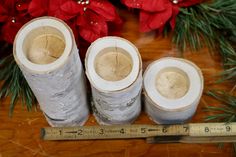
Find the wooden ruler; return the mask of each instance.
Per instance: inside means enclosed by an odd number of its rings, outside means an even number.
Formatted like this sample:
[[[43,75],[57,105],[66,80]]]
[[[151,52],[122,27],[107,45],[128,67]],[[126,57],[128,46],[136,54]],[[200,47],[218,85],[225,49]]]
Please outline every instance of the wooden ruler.
[[[101,126],[92,126],[70,127],[49,127],[41,129],[41,138],[45,140],[79,140],[102,139],[118,139],[141,138],[146,138],[148,143],[164,143],[168,142],[171,143],[175,142],[188,143],[203,143],[226,142],[236,142],[236,123],[228,123],[230,124],[222,123],[192,123],[188,124],[168,125],[123,125]]]

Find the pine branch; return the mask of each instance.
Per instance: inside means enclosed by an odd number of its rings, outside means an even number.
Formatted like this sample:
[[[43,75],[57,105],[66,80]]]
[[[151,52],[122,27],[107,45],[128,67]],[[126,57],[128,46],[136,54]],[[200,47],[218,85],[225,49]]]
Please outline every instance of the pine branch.
[[[191,50],[196,51],[200,49],[205,46],[207,46],[211,52],[217,52],[217,51],[221,54],[225,70],[221,75],[222,77],[218,82],[222,82],[226,80],[231,80],[235,81],[236,77],[236,67],[235,69],[236,61],[236,55],[235,48],[233,47],[236,37],[236,5],[235,0],[226,0],[228,1],[220,0],[216,0],[211,3],[204,3],[194,6],[186,8],[182,8],[180,13],[177,18],[176,25],[173,38],[173,41],[182,52],[186,50],[189,46]]]
[[[225,69],[220,75],[222,76],[221,79],[218,80],[218,82],[223,82],[227,80],[232,81],[234,83],[235,83],[236,77],[236,54],[235,50],[229,42],[228,40],[227,40],[223,37],[222,36],[219,40],[220,47],[219,45],[221,55],[224,63],[224,69]]]
[[[211,120],[218,121],[227,122],[227,123],[231,122],[235,122],[236,120],[236,96],[231,95],[222,91],[215,91],[211,90],[213,91],[208,91],[208,95],[216,99],[222,103],[222,104],[217,107],[213,106],[208,106],[206,110],[211,112],[214,114],[212,115],[207,116],[205,120],[208,121],[213,121]]]
[[[22,73],[17,65],[14,60],[13,56],[11,55],[10,55],[0,60],[0,81],[2,82],[2,86],[0,88],[0,98],[2,99],[9,96],[11,97],[9,113],[9,114],[11,117],[16,103],[19,98],[21,98],[23,106],[25,104],[29,112],[30,111],[31,111],[34,106],[36,110],[36,100]]]
[[[177,18],[176,25],[174,33],[173,41],[177,46],[180,50],[185,51],[187,46],[190,46],[191,49],[195,51],[198,50],[204,46],[207,45],[212,51],[218,48],[219,41],[219,37],[229,34],[236,36],[236,5],[235,0],[226,0],[228,1],[220,0],[216,0],[211,3],[204,3],[194,6],[186,8],[182,8],[180,13]]]

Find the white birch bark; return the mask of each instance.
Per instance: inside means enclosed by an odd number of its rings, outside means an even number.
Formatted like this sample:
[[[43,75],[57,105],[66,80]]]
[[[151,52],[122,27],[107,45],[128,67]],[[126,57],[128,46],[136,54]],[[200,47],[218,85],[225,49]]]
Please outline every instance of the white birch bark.
[[[73,34],[69,27],[63,22],[55,18],[47,17],[43,17],[34,20],[26,24],[17,34],[14,45],[14,57],[29,85],[37,99],[42,110],[48,122],[52,126],[68,126],[83,125],[87,119],[89,111],[87,104],[86,89],[84,79],[84,73],[80,58]],[[59,58],[52,62],[47,64],[36,64],[31,62],[28,57],[30,52],[27,52],[28,48],[24,46],[42,34],[60,36],[65,41],[65,49]],[[55,42],[50,44],[56,44]]]
[[[108,93],[102,92],[91,86],[92,90],[93,102],[92,107],[96,120],[101,124],[129,124],[133,122],[139,116],[141,109],[141,97],[142,81],[142,77],[141,72],[136,82],[128,88],[124,90],[116,92]]]
[[[187,60],[177,58],[167,57],[159,60],[155,61],[149,65],[144,74],[144,82],[145,104],[145,111],[154,122],[162,124],[169,124],[182,123],[186,121],[191,118],[194,114],[196,110],[200,100],[203,90],[203,86],[204,80],[200,69],[193,63]],[[166,70],[171,71],[177,75],[170,75],[170,73],[167,73],[166,77],[169,77],[168,80],[157,78]],[[184,79],[179,77],[183,72],[186,77],[186,83],[182,80]],[[188,84],[188,88],[186,91],[186,84]],[[159,80],[162,80],[162,84],[160,84]]]
[[[141,108],[141,101],[142,79],[142,67],[141,58],[138,51],[134,45],[128,41],[122,38],[116,37],[106,37],[99,39],[92,43],[87,52],[85,61],[86,73],[89,80],[91,84],[92,94],[93,100],[92,107],[96,120],[101,124],[105,124],[109,125],[114,124],[128,124],[133,122],[138,116],[140,112]],[[105,54],[104,64],[106,63],[110,65],[101,65],[105,66],[103,70],[102,67],[97,68],[98,69],[96,72],[97,60],[101,60],[97,57],[102,55],[100,54]],[[132,65],[128,67],[129,58]],[[118,54],[124,50],[124,54]],[[116,62],[115,63],[113,68],[112,61]],[[114,60],[114,50],[116,54]],[[107,60],[111,59],[111,62],[107,61]],[[124,57],[124,55],[129,56],[129,57]],[[97,73],[101,72],[100,75]]]

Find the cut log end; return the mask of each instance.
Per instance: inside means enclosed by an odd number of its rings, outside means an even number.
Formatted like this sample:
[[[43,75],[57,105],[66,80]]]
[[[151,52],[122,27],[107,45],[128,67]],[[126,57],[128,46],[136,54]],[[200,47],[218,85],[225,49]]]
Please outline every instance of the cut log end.
[[[129,75],[132,69],[133,64],[130,55],[124,50],[120,48],[105,48],[107,49],[103,49],[96,57],[95,62],[95,67],[94,67],[98,75],[102,78],[108,81],[118,81],[123,79]]]

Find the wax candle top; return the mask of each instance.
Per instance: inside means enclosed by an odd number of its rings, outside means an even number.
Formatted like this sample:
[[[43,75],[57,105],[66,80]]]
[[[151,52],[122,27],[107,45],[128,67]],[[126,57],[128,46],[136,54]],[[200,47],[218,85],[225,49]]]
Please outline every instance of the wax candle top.
[[[108,81],[118,81],[123,79],[128,76],[132,69],[132,60],[128,53],[124,50],[120,48],[108,48],[104,49],[96,56],[95,61],[95,67],[96,71],[100,77]]]
[[[32,42],[29,46],[29,51],[27,52],[27,56],[30,61],[36,64],[48,64],[53,62],[59,58],[63,52],[65,48],[65,44],[64,40],[60,37],[56,35],[52,34],[45,34],[41,35],[30,41]]]
[[[179,69],[175,68],[166,68],[159,72],[156,76],[156,81],[155,85],[157,90],[159,91],[161,95],[169,99],[177,99],[183,97],[187,92],[189,88],[189,78],[188,78],[186,73]]]

